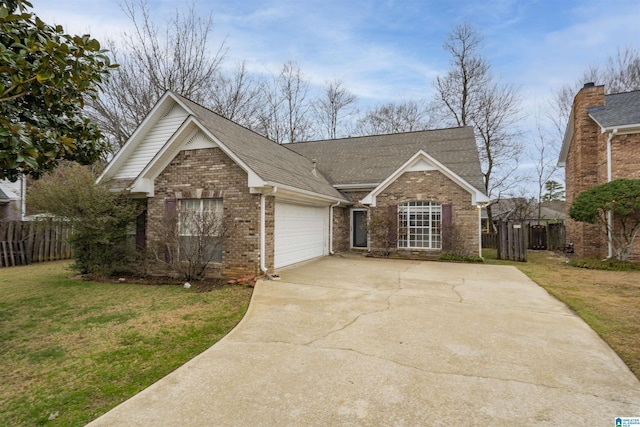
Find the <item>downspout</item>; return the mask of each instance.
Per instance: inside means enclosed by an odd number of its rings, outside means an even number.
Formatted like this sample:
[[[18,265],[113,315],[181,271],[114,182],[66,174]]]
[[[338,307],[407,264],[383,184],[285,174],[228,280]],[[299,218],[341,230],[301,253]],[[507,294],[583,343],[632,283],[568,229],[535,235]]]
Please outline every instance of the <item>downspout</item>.
[[[261,193],[260,218],[260,268],[263,273],[267,274],[268,270],[265,265],[265,261],[266,239],[265,235],[266,219],[266,196],[272,195],[276,193],[278,187],[272,187],[272,190],[268,194]]]
[[[482,259],[482,214],[481,216],[482,210],[482,206],[483,205],[479,204],[477,205],[478,211],[478,224],[479,250],[479,255]]]
[[[329,247],[329,253],[330,255],[334,255],[333,246],[333,209],[334,207],[338,207],[341,203],[339,200],[336,204],[330,206],[330,224]]]
[[[608,138],[607,143],[607,182],[612,182],[612,140],[618,132],[618,128],[614,128],[611,132]],[[613,258],[612,231],[613,225],[613,211],[608,211],[607,215],[608,227],[607,225],[608,245],[608,260]]]

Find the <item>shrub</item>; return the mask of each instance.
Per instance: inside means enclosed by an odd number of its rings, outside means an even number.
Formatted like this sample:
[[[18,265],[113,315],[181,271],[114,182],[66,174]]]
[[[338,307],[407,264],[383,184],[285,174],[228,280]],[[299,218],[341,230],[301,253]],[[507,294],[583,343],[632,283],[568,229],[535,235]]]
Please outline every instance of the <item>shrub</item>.
[[[83,274],[106,276],[129,269],[133,263],[136,255],[135,244],[127,240],[127,231],[141,210],[140,204],[120,193],[111,192],[106,186],[95,183],[95,176],[91,169],[74,163],[70,163],[61,166],[50,174],[35,182],[29,189],[27,199],[30,209],[58,217],[70,222],[73,230],[70,240],[76,269]]]

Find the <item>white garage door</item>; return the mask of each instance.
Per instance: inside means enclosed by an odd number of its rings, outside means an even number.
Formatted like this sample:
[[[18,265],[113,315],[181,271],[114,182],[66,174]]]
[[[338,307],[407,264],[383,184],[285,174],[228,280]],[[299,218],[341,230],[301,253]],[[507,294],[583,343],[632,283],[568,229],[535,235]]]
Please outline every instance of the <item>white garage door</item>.
[[[328,254],[328,235],[329,207],[322,207],[306,206],[280,202],[275,203],[275,226],[274,269]]]

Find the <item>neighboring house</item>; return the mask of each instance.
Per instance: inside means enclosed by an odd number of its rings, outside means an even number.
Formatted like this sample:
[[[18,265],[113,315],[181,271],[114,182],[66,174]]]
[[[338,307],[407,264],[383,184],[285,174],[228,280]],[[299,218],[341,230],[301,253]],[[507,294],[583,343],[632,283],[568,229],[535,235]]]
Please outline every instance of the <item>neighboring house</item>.
[[[391,245],[393,252],[409,256],[432,257],[448,249],[445,229],[455,227],[470,255],[480,255],[480,204],[489,202],[482,190],[482,177],[472,128],[460,128],[280,145],[172,92],[166,92],[106,168],[97,181],[109,182],[114,190],[124,191],[146,203],[146,211],[137,226],[138,244],[156,245],[160,239],[153,226],[162,223],[171,212],[190,205],[217,212],[234,224],[212,268],[228,276],[272,271],[297,262],[354,248],[376,250]],[[367,226],[369,215],[387,217],[390,230],[382,236]]]
[[[26,177],[21,177],[15,183],[8,180],[0,180],[0,221],[19,221],[24,219],[25,193]]]
[[[583,257],[612,257],[612,250],[600,226],[574,221],[567,215],[572,203],[580,192],[618,178],[640,179],[640,91],[629,92],[606,95],[604,86],[596,86],[592,83],[587,83],[578,93],[574,100],[559,159],[559,165],[565,167],[566,183],[566,241],[573,241],[576,255]],[[636,239],[631,259],[640,260],[640,239]]]
[[[542,202],[539,207],[535,199],[528,200],[524,198],[508,198],[502,199],[492,205],[492,215],[494,222],[499,221],[512,221],[525,223],[531,225],[544,225],[554,223],[564,223],[565,219],[565,201],[552,201]],[[483,229],[487,229],[484,222],[487,218],[486,209],[483,209],[482,217],[483,221]]]

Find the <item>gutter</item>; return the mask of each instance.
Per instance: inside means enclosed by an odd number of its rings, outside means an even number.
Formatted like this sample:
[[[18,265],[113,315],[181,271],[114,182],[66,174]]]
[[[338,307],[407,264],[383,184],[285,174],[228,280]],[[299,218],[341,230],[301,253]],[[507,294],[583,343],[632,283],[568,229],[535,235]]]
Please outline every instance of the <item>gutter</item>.
[[[263,273],[267,274],[268,270],[265,265],[265,255],[266,245],[265,228],[266,220],[265,218],[266,214],[265,197],[276,193],[278,187],[274,186],[269,193],[261,193],[260,216],[260,268]]]
[[[338,197],[326,195],[307,190],[300,189],[295,187],[270,181],[266,181],[264,185],[279,189],[283,191],[287,191],[293,194],[301,195],[302,197],[307,199],[310,201],[315,201],[326,204],[328,202],[347,202],[347,200]]]

